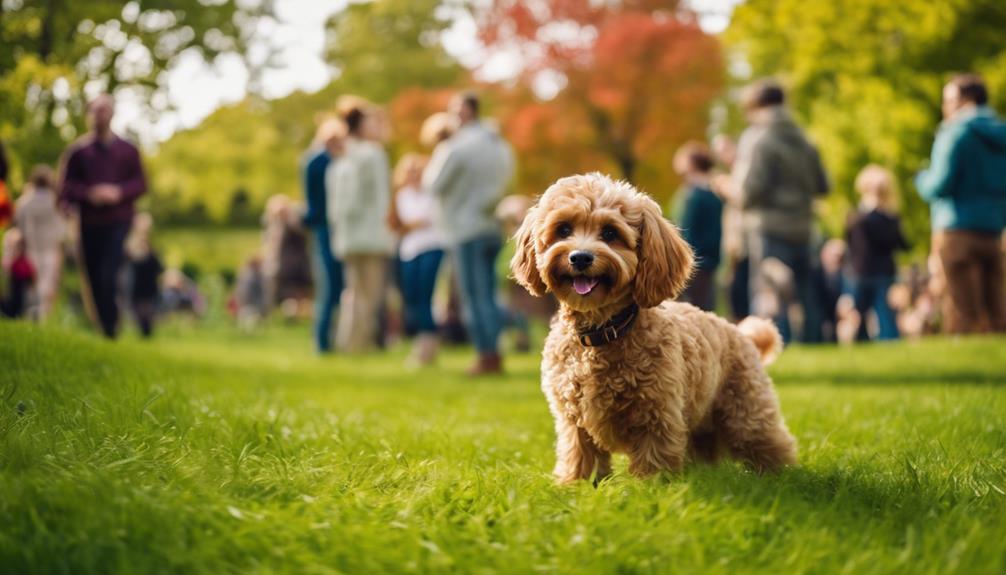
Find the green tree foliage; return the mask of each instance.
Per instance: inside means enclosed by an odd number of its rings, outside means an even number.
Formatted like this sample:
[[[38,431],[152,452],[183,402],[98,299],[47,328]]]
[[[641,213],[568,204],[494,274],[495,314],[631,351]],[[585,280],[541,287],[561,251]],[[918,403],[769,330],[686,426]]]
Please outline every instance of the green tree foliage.
[[[166,73],[183,53],[194,53],[209,61],[223,53],[243,53],[259,18],[270,16],[270,2],[244,2],[236,0],[150,0],[125,2],[109,0],[3,0],[0,18],[0,133],[21,172],[37,162],[55,163],[63,147],[82,132],[85,95],[101,91],[133,90],[154,114],[170,108],[166,92]]]
[[[435,88],[451,85],[459,79],[462,69],[443,49],[440,35],[452,24],[446,15],[450,8],[443,0],[378,0],[364,3],[350,3],[348,7],[334,16],[327,24],[326,60],[336,70],[338,81],[342,87],[379,102],[388,102],[407,87]]]
[[[351,93],[385,105],[398,95],[453,85],[463,76],[463,68],[443,51],[439,36],[450,23],[439,15],[440,0],[379,0],[367,3],[353,3],[326,22],[327,41],[326,58],[337,76],[329,86],[313,94],[299,92],[267,102],[253,97],[241,103],[215,111],[197,128],[176,134],[149,161],[155,192],[151,207],[162,219],[191,220],[193,206],[204,205],[211,220],[246,224],[249,212],[259,213],[269,195],[282,194],[300,198],[300,155],[310,144],[318,117],[333,113],[338,96]],[[402,139],[415,139],[416,134],[395,133],[390,147],[396,152],[409,148]],[[236,195],[241,193],[239,213],[234,213]]]
[[[856,204],[853,182],[859,169],[871,161],[893,169],[901,183],[902,203],[909,233],[923,247],[928,239],[928,212],[910,184],[912,176],[925,165],[940,117],[939,107],[942,87],[952,73],[966,71],[983,72],[990,84],[994,105],[1006,110],[1006,43],[1002,42],[1006,23],[1006,2],[999,0],[844,0],[833,2],[806,2],[802,0],[750,0],[737,8],[725,39],[750,66],[754,77],[775,75],[785,83],[796,111],[820,147],[836,188],[824,218],[832,231],[840,231],[847,208]]]

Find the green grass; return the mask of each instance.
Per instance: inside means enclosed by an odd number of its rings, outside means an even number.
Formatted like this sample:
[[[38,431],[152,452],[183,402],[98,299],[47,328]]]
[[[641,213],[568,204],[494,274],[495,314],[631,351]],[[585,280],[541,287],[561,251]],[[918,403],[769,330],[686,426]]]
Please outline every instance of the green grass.
[[[439,371],[409,373],[399,368],[403,353],[354,359],[312,357],[305,329],[275,327],[256,335],[173,327],[155,343],[127,340],[114,345],[77,333],[0,322],[0,572],[14,573],[206,572],[374,573],[395,572],[527,573],[765,572],[776,573],[1004,573],[1006,566],[1006,340],[938,340],[863,348],[788,350],[773,371],[790,426],[801,442],[802,465],[773,476],[756,476],[730,463],[644,480],[632,479],[619,459],[614,476],[599,486],[556,487],[551,480],[553,426],[537,385],[537,356],[511,357],[508,376],[471,382],[458,375],[469,356],[461,351],[448,354]]]

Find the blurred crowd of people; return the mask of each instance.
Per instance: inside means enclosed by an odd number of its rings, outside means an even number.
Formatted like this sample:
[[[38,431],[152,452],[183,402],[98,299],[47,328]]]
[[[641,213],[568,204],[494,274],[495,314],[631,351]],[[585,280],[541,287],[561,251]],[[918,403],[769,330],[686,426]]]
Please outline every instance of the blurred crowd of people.
[[[271,198],[264,217],[265,239],[262,251],[249,258],[238,277],[233,304],[241,324],[250,328],[277,305],[288,316],[295,316],[309,300],[312,284],[307,262],[308,242],[313,252],[314,338],[318,352],[362,353],[384,345],[393,334],[404,334],[415,338],[409,363],[419,366],[435,363],[441,337],[470,340],[479,355],[469,372],[476,375],[502,371],[499,337],[506,325],[518,327],[518,347],[527,347],[527,326],[521,315],[503,307],[497,298],[497,260],[504,243],[503,224],[496,211],[511,179],[514,166],[512,151],[496,129],[480,118],[480,99],[471,92],[453,97],[448,109],[427,119],[418,136],[431,155],[413,152],[403,156],[392,169],[384,145],[391,131],[384,110],[361,98],[346,95],[338,103],[336,116],[322,120],[302,165],[304,196],[303,206],[282,195]],[[441,313],[434,313],[434,298],[440,277],[446,277],[445,305]],[[440,273],[443,261],[450,261],[450,274]]]
[[[859,204],[849,212],[843,236],[826,238],[816,224],[815,204],[831,187],[819,154],[789,113],[783,88],[771,79],[754,83],[743,92],[741,103],[749,125],[736,143],[726,135],[683,145],[670,161],[685,185],[670,212],[696,253],[696,272],[683,298],[708,311],[722,310],[737,321],[750,314],[773,318],[787,341],[818,342],[884,340],[939,331],[966,333],[1006,330],[1002,231],[1006,225],[1006,126],[987,105],[988,95],[981,77],[961,74],[948,82],[943,95],[944,120],[935,138],[930,165],[915,178],[919,195],[931,205],[932,250],[925,266],[899,267],[897,254],[911,249],[900,224],[898,179],[883,165],[865,165],[854,182]],[[304,201],[277,194],[264,207],[262,245],[238,271],[228,307],[243,330],[252,330],[276,309],[287,318],[313,317],[313,340],[318,352],[362,353],[386,345],[397,336],[413,337],[411,365],[434,364],[441,341],[471,341],[477,352],[472,375],[501,372],[500,335],[506,327],[515,328],[515,347],[529,347],[527,313],[549,316],[554,302],[532,298],[514,285],[500,291],[505,237],[519,227],[531,199],[506,193],[515,166],[511,149],[491,121],[483,120],[478,96],[465,91],[452,99],[447,109],[428,118],[418,136],[426,150],[404,154],[392,169],[385,147],[391,127],[382,107],[347,95],[320,124],[302,163]],[[127,307],[143,336],[152,335],[158,315],[173,310],[200,316],[207,306],[194,281],[178,269],[167,269],[151,242],[153,220],[134,206],[148,189],[139,150],[111,130],[115,102],[105,94],[88,103],[89,132],[66,150],[58,177],[47,165],[33,168],[15,205],[7,188],[7,165],[0,145],[0,226],[13,225],[4,235],[2,266],[6,279],[0,310],[6,316],[44,319],[55,306],[65,260],[80,266],[84,307],[104,334],[113,339],[120,329],[120,308]]]
[[[736,320],[751,314],[773,318],[787,341],[818,342],[884,340],[935,332],[964,333],[1006,331],[1003,232],[1006,222],[1006,126],[987,105],[988,95],[981,77],[961,74],[950,81],[944,91],[943,120],[934,145],[930,167],[918,174],[915,187],[932,208],[932,251],[925,268],[898,269],[896,254],[911,249],[900,224],[897,180],[890,170],[876,164],[865,165],[854,182],[859,205],[847,215],[844,237],[825,238],[815,226],[814,200],[829,193],[829,181],[817,151],[787,112],[784,89],[769,79],[747,87],[741,102],[749,125],[736,145],[728,136],[718,135],[710,145],[689,141],[674,157],[674,167],[686,185],[674,210],[675,219],[698,256],[695,277],[683,297],[703,309],[715,310],[720,277],[729,296],[729,314]]]
[[[177,269],[166,270],[150,241],[154,221],[149,214],[136,212],[135,203],[148,190],[140,154],[135,146],[112,131],[111,124],[115,108],[111,95],[101,95],[87,104],[89,132],[66,150],[58,177],[50,166],[34,166],[16,203],[10,205],[7,187],[7,161],[0,146],[0,227],[13,223],[13,227],[4,233],[2,267],[6,275],[6,290],[0,310],[8,317],[28,316],[42,322],[52,313],[58,294],[65,261],[81,267],[81,301],[85,312],[109,339],[117,336],[120,328],[120,308],[127,307],[144,337],[152,335],[157,314],[175,311],[200,312],[200,299],[192,281]]]

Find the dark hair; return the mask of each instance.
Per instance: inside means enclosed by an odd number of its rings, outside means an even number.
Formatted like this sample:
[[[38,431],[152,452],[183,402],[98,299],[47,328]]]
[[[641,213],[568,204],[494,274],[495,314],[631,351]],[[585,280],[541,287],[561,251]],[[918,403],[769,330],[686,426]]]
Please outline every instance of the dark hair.
[[[362,125],[366,115],[363,109],[359,107],[353,107],[344,113],[343,120],[349,133],[353,135],[358,135],[362,127]]]
[[[704,174],[709,173],[715,165],[715,161],[711,152],[705,144],[697,141],[689,141],[682,146],[677,153],[684,154],[688,161],[690,168]]]
[[[973,103],[979,106],[985,105],[988,100],[988,95],[987,88],[983,79],[980,75],[968,73],[956,75],[950,80],[950,84],[956,86],[961,100]]]
[[[30,174],[29,181],[36,188],[53,188],[55,184],[55,177],[52,169],[46,165],[41,164],[33,167]]]
[[[781,85],[773,79],[767,78],[755,82],[746,87],[743,92],[741,98],[741,103],[744,108],[750,110],[755,110],[773,106],[778,106],[785,103],[785,93]]]
[[[470,91],[460,93],[459,96],[464,106],[465,106],[472,112],[473,116],[478,117],[480,112],[480,101],[478,95]]]

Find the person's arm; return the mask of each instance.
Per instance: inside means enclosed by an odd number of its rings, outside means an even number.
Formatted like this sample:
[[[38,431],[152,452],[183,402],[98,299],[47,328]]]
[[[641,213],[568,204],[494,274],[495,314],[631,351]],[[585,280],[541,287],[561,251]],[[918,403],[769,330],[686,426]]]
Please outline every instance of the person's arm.
[[[750,161],[740,182],[741,187],[742,205],[743,209],[758,208],[764,206],[768,197],[771,193],[775,178],[774,163],[767,145],[760,145],[756,143],[751,150]]]
[[[926,201],[931,202],[939,198],[951,196],[953,192],[952,185],[958,177],[960,159],[961,143],[962,139],[958,129],[952,128],[943,130],[938,133],[932,149],[930,167],[919,173],[915,180],[916,187],[921,197]]]
[[[325,189],[326,171],[324,162],[320,161],[321,156],[315,156],[304,163],[302,170],[302,182],[306,204],[306,209],[302,220],[305,225],[321,224],[328,215],[320,213],[320,205],[325,195]]]
[[[697,194],[693,192],[686,192],[687,195],[684,201],[680,221],[681,232],[685,239],[694,250],[695,246],[695,242],[697,238],[696,227],[699,217],[699,212],[701,207],[698,202]]]
[[[59,189],[59,193],[61,200],[68,203],[80,204],[89,202],[90,185],[83,181],[83,174],[81,161],[78,148],[73,147],[65,153],[64,157]]]
[[[143,195],[147,190],[147,183],[139,151],[137,148],[130,145],[130,154],[128,155],[127,178],[119,184],[120,195],[119,202],[133,201]]]
[[[325,185],[327,218],[330,225],[335,226],[341,215],[340,209],[343,203],[341,197],[341,188],[338,181],[339,177],[338,170],[341,169],[338,162],[349,161],[344,159],[340,159],[330,163],[325,172]]]
[[[436,196],[440,197],[448,194],[459,172],[459,162],[449,143],[445,141],[436,147],[429,163],[424,171],[422,182],[424,188],[428,189]]]

